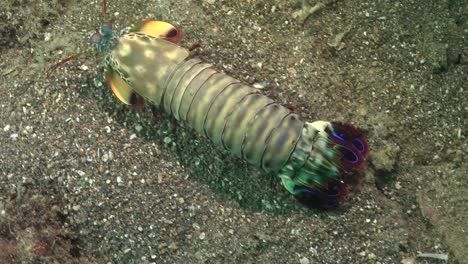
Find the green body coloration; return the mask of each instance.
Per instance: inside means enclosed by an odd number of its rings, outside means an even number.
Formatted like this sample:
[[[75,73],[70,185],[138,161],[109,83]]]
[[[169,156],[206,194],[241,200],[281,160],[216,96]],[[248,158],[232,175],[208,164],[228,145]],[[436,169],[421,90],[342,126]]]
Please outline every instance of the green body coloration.
[[[266,171],[277,173],[286,189],[294,195],[301,191],[297,186],[305,186],[314,190],[326,189],[330,182],[338,180],[340,159],[339,154],[327,131],[333,131],[332,123],[321,121],[310,123],[288,109],[261,94],[259,90],[241,83],[237,80],[213,69],[210,65],[202,62],[198,59],[189,59],[189,51],[171,42],[139,33],[129,33],[122,36],[106,59],[106,69],[119,75],[132,90],[143,97],[152,104],[172,115],[178,120],[187,122],[195,130],[209,138],[217,147],[223,147],[252,164],[262,168]]]

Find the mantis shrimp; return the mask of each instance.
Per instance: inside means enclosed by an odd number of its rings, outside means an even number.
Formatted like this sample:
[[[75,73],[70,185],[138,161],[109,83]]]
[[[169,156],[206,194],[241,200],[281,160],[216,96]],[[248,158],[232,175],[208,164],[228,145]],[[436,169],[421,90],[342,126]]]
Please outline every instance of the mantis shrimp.
[[[290,109],[274,101],[259,90],[243,83],[215,69],[209,64],[198,58],[191,58],[189,50],[178,45],[183,35],[182,31],[175,25],[163,21],[145,20],[133,26],[120,36],[112,33],[112,24],[106,21],[102,24],[100,32],[92,37],[97,46],[90,52],[106,54],[104,61],[105,77],[111,90],[122,103],[132,106],[142,105],[145,101],[171,115],[180,122],[185,122],[199,133],[210,139],[214,145],[224,149],[269,173],[274,173],[280,178],[283,185],[298,201],[310,208],[330,209],[338,207],[348,194],[355,191],[362,176],[362,168],[369,151],[368,145],[362,133],[351,125],[339,122],[318,121],[309,122]],[[64,63],[81,55],[76,54],[50,67],[49,74]],[[104,17],[108,1],[104,0]]]

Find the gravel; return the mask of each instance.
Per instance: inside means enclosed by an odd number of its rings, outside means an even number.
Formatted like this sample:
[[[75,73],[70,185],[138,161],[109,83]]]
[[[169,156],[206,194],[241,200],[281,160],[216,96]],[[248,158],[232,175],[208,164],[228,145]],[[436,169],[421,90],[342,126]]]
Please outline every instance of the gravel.
[[[447,1],[332,1],[301,22],[292,15],[315,5],[312,1],[278,1],[256,0],[228,1],[110,1],[109,8],[115,29],[120,29],[137,20],[153,18],[179,23],[185,34],[182,45],[188,47],[201,40],[203,45],[193,55],[204,57],[216,67],[249,84],[258,83],[278,94],[278,101],[295,104],[310,120],[335,120],[352,122],[367,134],[372,155],[366,167],[363,186],[350,205],[333,212],[309,211],[297,204],[273,175],[267,175],[220,150],[186,126],[161,113],[155,118],[149,108],[134,111],[120,104],[107,88],[102,75],[102,58],[84,57],[59,67],[49,79],[38,79],[45,69],[65,57],[90,47],[89,39],[102,22],[101,1],[6,1],[2,4],[0,30],[0,163],[0,263],[13,263],[212,263],[415,263],[417,256],[447,256],[450,263],[466,263],[468,214],[465,210],[468,168],[466,161],[467,93],[467,6],[463,0]],[[429,264],[441,261],[424,258]]]

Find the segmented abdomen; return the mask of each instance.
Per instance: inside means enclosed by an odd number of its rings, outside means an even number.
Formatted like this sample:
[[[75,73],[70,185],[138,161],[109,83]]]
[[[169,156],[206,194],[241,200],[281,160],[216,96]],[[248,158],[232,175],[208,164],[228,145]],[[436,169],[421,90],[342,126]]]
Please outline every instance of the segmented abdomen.
[[[269,172],[279,171],[287,161],[292,153],[299,138],[304,125],[303,118],[263,95],[256,89],[241,83],[237,80],[223,73],[215,71],[209,64],[203,63],[198,59],[190,59],[178,65],[166,83],[161,105],[166,112],[173,115],[176,119],[185,121],[198,132],[205,135],[218,146],[222,146],[238,157],[243,158],[252,164],[260,167]]]
[[[233,78],[215,70],[208,64],[202,62],[198,59],[187,59],[189,52],[181,47],[167,41],[142,34],[132,33],[123,36],[108,58],[108,67],[120,77],[128,86],[123,91],[130,90],[174,116],[178,120],[185,121],[200,133],[207,136],[219,147],[223,147],[252,164],[260,167],[269,172],[277,172],[285,188],[302,203],[310,207],[329,208],[338,206],[339,201],[357,186],[362,176],[360,169],[368,153],[368,148],[364,136],[352,126],[342,123],[321,121],[305,122],[301,117],[263,95],[258,90],[243,84]]]

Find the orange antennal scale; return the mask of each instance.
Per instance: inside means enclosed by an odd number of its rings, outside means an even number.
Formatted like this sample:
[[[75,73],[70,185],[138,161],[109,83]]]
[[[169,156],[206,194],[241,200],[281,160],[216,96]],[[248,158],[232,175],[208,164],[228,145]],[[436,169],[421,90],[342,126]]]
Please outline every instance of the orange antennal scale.
[[[145,20],[138,23],[132,30],[133,32],[137,32],[149,35],[156,38],[161,38],[176,44],[179,43],[183,36],[183,32],[176,26],[170,23],[162,21],[150,20]]]

